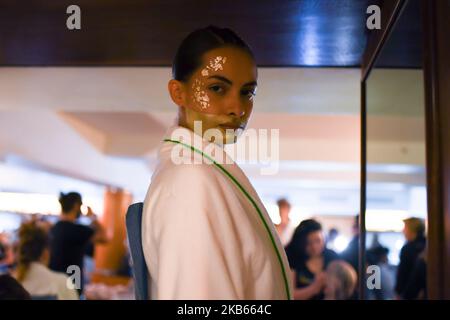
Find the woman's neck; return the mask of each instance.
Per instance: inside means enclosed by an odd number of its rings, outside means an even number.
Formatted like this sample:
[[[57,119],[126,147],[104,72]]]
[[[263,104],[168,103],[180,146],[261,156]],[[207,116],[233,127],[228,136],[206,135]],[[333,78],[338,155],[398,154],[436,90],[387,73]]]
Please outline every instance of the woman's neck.
[[[74,222],[76,220],[76,216],[72,214],[64,214],[64,213],[60,215],[60,219],[61,221],[65,221]]]

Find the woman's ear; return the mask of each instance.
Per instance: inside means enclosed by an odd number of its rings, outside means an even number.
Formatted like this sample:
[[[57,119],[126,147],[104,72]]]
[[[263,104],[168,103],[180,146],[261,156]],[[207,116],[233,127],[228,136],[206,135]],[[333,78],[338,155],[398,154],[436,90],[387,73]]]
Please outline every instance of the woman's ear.
[[[168,83],[168,90],[172,100],[176,104],[180,107],[184,107],[186,104],[186,96],[185,87],[183,83],[177,80],[173,79],[171,79]]]

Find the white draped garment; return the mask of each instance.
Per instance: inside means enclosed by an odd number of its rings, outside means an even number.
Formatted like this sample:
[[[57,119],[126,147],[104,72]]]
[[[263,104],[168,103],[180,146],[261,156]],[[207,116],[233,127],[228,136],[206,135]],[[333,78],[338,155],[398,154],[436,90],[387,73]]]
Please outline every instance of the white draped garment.
[[[183,145],[169,141],[163,141],[158,153],[158,163],[154,172],[144,203],[142,222],[142,239],[144,255],[149,273],[149,290],[151,299],[213,299],[217,300],[234,299],[244,299],[279,300],[288,299],[292,296],[291,279],[288,262],[282,245],[268,214],[257,194],[246,176],[236,163],[228,156],[221,146],[206,141],[189,129],[174,126],[166,134],[165,139],[182,142],[204,152],[206,157]],[[217,161],[233,177],[231,178],[216,166],[207,161],[208,156]],[[254,204],[246,197],[245,192],[253,199]],[[184,162],[180,164],[179,154]]]

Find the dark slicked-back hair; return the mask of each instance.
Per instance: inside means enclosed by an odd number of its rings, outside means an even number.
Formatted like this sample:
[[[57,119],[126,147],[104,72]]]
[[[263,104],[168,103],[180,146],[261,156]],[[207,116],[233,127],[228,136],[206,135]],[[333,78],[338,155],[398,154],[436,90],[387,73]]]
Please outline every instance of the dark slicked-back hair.
[[[241,49],[248,53],[253,58],[254,56],[252,51],[248,44],[239,37],[235,32],[228,28],[221,28],[214,26],[208,26],[208,27],[196,30],[192,32],[183,40],[176,53],[172,66],[172,75],[174,79],[184,82],[188,80],[193,73],[202,65],[202,58],[205,53],[211,50],[224,47],[233,47]]]

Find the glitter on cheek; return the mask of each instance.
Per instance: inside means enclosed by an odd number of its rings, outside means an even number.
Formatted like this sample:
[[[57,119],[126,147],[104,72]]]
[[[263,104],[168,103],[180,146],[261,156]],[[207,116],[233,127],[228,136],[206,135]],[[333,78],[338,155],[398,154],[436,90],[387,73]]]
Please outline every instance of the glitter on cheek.
[[[205,91],[200,91],[200,92],[197,97],[197,100],[200,104],[203,110],[209,107],[209,98]]]
[[[194,102],[202,108],[200,109],[206,109],[210,107],[210,100],[208,95],[205,90],[200,90],[204,87],[204,83],[197,79],[196,78],[191,88],[195,91],[193,97]],[[208,76],[210,71],[214,71],[223,70],[223,64],[225,64],[227,57],[219,56],[209,61],[209,63],[206,67],[202,69],[201,74],[204,77]]]
[[[203,109],[207,109],[209,106],[209,97],[205,91],[200,89],[205,84],[197,79],[193,83],[192,88],[194,89],[194,93],[193,100]]]

